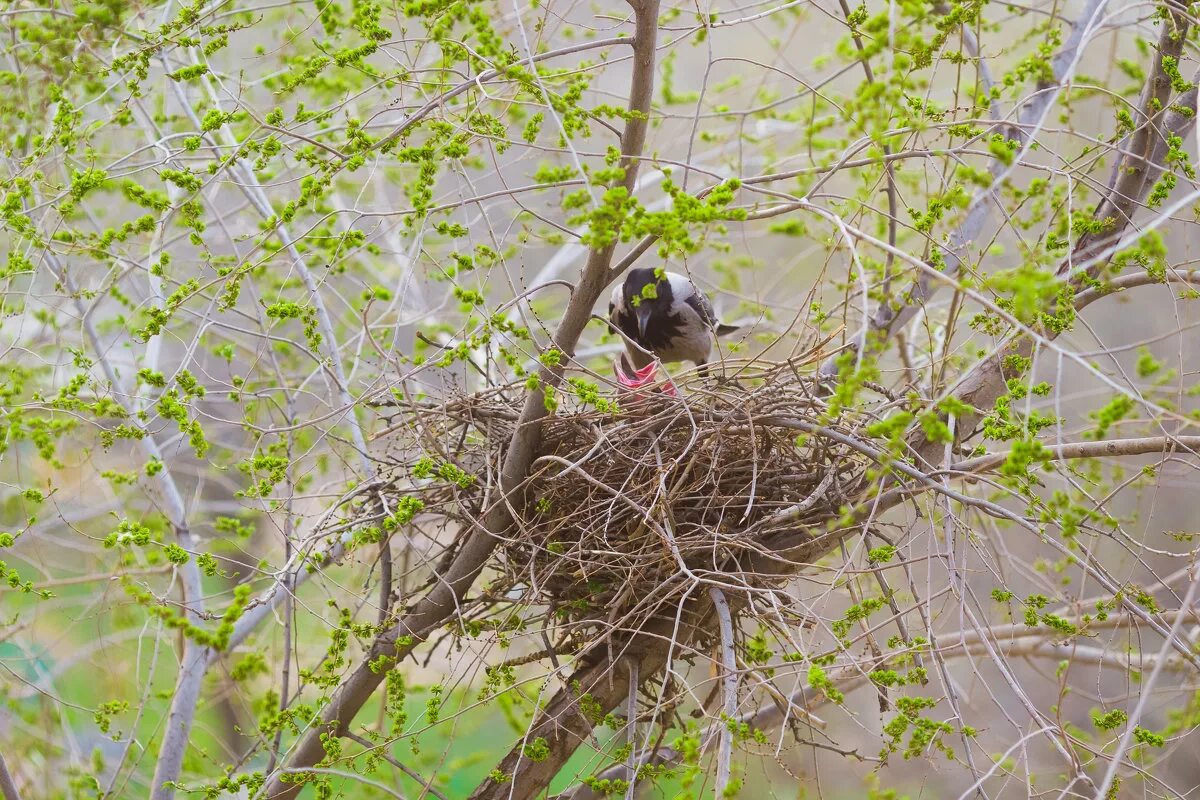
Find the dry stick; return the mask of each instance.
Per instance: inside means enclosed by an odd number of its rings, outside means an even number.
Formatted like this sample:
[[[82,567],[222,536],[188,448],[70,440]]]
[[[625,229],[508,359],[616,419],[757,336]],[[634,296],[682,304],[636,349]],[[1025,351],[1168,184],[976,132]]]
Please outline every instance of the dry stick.
[[[388,672],[377,665],[381,660],[393,667],[458,609],[461,599],[474,582],[512,521],[512,496],[525,478],[540,441],[540,423],[547,413],[541,386],[529,393],[502,463],[498,496],[494,497],[479,527],[471,530],[453,562],[412,610],[375,640],[368,655],[335,691],[318,724],[308,730],[289,755],[287,765],[292,771],[313,765],[325,755],[322,736],[342,733]],[[638,158],[644,147],[653,87],[658,1],[647,0],[637,12],[633,45],[634,63],[629,108],[633,112],[622,136],[621,147],[625,189],[631,190],[637,175]],[[567,355],[571,355],[598,299],[612,278],[609,269],[615,247],[593,248],[553,338],[554,347]],[[270,777],[263,796],[283,800],[294,798],[303,784],[285,783],[279,774]],[[541,385],[557,385],[562,375],[562,368],[541,368]]]

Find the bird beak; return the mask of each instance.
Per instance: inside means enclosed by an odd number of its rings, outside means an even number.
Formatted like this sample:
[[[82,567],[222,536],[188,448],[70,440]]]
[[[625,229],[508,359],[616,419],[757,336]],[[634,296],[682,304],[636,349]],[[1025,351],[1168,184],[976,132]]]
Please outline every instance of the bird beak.
[[[646,328],[650,318],[651,310],[649,304],[643,302],[636,308],[635,312],[638,324],[639,337],[644,337],[646,332]]]

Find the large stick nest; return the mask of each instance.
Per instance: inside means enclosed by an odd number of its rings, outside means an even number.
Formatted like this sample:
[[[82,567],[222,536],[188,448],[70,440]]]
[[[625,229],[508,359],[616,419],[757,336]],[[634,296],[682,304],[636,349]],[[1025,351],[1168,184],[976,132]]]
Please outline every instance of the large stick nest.
[[[830,417],[827,386],[789,364],[770,365],[726,363],[723,377],[689,375],[677,380],[679,395],[618,396],[618,408],[600,408],[559,391],[557,410],[541,423],[541,441],[527,481],[510,501],[517,523],[499,546],[490,596],[519,590],[524,602],[546,606],[562,620],[602,622],[632,616],[644,619],[675,602],[697,575],[719,573],[723,584],[760,585],[763,579],[748,572],[753,554],[780,532],[802,530],[820,535],[861,492],[870,460],[847,442],[866,440],[865,428],[890,404],[884,397]],[[425,452],[423,475],[431,463],[449,463],[474,476],[474,480],[447,481],[455,470],[443,468],[443,479],[396,480],[394,491],[420,494],[425,500],[425,514],[456,520],[459,525],[479,525],[488,505],[498,497],[498,472],[525,399],[524,386],[516,385],[456,398],[437,405],[405,404],[401,429],[409,434],[392,438],[401,476],[412,474],[414,449]]]

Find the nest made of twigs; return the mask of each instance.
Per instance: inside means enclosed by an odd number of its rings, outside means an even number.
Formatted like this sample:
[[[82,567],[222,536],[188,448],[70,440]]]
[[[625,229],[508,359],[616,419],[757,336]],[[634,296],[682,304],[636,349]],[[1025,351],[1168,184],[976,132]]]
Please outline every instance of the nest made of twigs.
[[[511,503],[516,523],[500,543],[495,567],[502,575],[492,588],[518,590],[526,602],[541,603],[568,619],[607,618],[632,607],[656,608],[700,574],[718,572],[727,580],[748,565],[772,538],[796,529],[820,533],[860,489],[870,460],[846,442],[865,438],[864,429],[878,414],[861,409],[830,417],[826,385],[788,364],[725,364],[723,377],[688,374],[677,380],[678,395],[619,396],[617,409],[598,409],[560,394],[560,407],[541,423],[541,440],[526,482]],[[462,397],[440,405],[412,409],[412,428],[426,449],[437,447],[441,458],[476,476],[470,485],[453,485],[442,499],[442,513],[479,520],[496,496],[495,477],[524,402],[524,391],[515,386]],[[890,404],[882,397],[876,411]],[[438,511],[427,502],[426,513]]]

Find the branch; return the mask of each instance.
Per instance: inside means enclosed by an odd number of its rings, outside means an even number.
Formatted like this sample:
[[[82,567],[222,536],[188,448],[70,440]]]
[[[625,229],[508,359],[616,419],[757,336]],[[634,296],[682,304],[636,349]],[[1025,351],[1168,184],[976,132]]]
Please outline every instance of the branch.
[[[967,246],[978,240],[998,200],[996,195],[1004,180],[1020,162],[1029,147],[1031,135],[1026,129],[1033,120],[1039,120],[1033,132],[1041,128],[1040,121],[1073,73],[1086,35],[1091,31],[1107,0],[1089,0],[1066,43],[1052,60],[1052,70],[1056,83],[1052,90],[1040,89],[1028,100],[1017,114],[1019,124],[1010,126],[1010,136],[1026,145],[1009,166],[998,159],[993,159],[988,166],[993,178],[992,183],[973,198],[964,221],[950,234],[948,244],[943,246],[944,276],[951,277],[958,272]],[[848,348],[857,352],[867,341],[878,349],[896,332],[909,322],[936,292],[939,287],[928,274],[922,274],[898,309],[890,301],[880,305],[867,323],[866,330],[848,344]],[[820,368],[819,374],[828,377],[837,376],[840,351],[827,358]],[[973,44],[973,38],[966,41]]]
[[[594,665],[582,668],[568,678],[565,685],[538,714],[534,724],[498,765],[494,772],[506,776],[504,782],[498,782],[488,777],[470,796],[470,800],[506,800],[538,797],[581,744],[588,740],[596,723],[583,715],[578,698],[586,693],[591,708],[598,709],[602,717],[627,700],[630,691],[629,678],[636,671],[643,683],[666,665],[667,645],[658,640],[641,656],[626,652],[623,659],[637,665],[632,669],[614,669],[614,662],[604,657]],[[543,738],[548,746],[548,756],[536,762],[525,756],[527,743]],[[620,764],[619,769],[628,771],[627,764]]]
[[[1149,159],[1160,150],[1160,145],[1139,138],[1135,143],[1142,151],[1132,150],[1114,166],[1113,188],[1098,205],[1094,221],[1113,220],[1104,234],[1086,234],[1079,239],[1071,255],[1056,270],[1077,290],[1093,281],[1108,263],[1122,234],[1129,226],[1135,212],[1162,170]],[[1174,106],[1168,106],[1170,83],[1163,65],[1163,58],[1178,58],[1189,24],[1183,15],[1172,11],[1171,19],[1164,25],[1154,69],[1143,94],[1143,107],[1152,118],[1154,108],[1169,108],[1161,118],[1162,148],[1166,147],[1166,136],[1188,137],[1195,126],[1198,72],[1189,91],[1182,95]],[[1033,352],[1033,340],[1029,335],[1016,334],[1008,345],[977,364],[960,379],[952,391],[957,398],[978,410],[990,409],[1007,388],[1007,379],[1013,377],[1003,364],[1014,354],[1029,359]],[[919,436],[913,446],[925,463],[934,464],[942,445]],[[960,432],[972,431],[980,414],[965,414],[960,421]],[[1049,341],[1057,337],[1055,330],[1041,330],[1039,334]]]
[[[1200,452],[1200,436],[1186,435],[1133,438],[1091,442],[1085,442],[1043,447],[1043,451],[1053,460],[1065,460],[1167,453],[1179,449]],[[992,453],[955,463],[947,470],[952,474],[985,472],[1003,464],[1009,457],[1007,453]]]
[[[174,782],[178,779],[187,746],[204,675],[216,654],[186,638],[184,655],[152,784],[152,800],[173,800]],[[277,230],[310,296],[340,402],[346,410],[346,420],[367,481],[372,481],[375,473],[374,466],[367,456],[365,436],[356,414],[354,397],[350,393],[332,321],[320,293],[318,284],[287,228],[281,224]],[[272,217],[275,213],[251,166],[244,159],[235,159],[234,174],[240,173],[239,188],[264,219]],[[199,131],[204,129],[181,85],[171,81],[181,107]],[[300,562],[292,574],[286,574],[279,580],[292,591],[310,574]],[[214,104],[220,106],[210,81],[206,77],[202,82]],[[344,545],[339,538],[329,557],[337,560]],[[237,146],[227,129],[219,132],[229,146]],[[199,572],[194,560],[184,567],[195,570],[197,587],[199,583]],[[165,53],[162,57],[164,67],[168,67]],[[278,592],[277,585],[269,591]]]
[[[1112,757],[1101,784],[1096,793],[1097,797],[1109,797],[1108,792],[1116,777],[1122,758],[1130,746],[1140,721],[1167,660],[1167,649],[1177,635],[1185,615],[1181,613],[1177,617],[1170,630],[1169,638],[1163,642],[1148,681],[1143,684],[1136,696],[1136,704],[1131,700],[1131,708],[1127,715],[1127,726]],[[1183,602],[1183,608],[1190,608],[1200,585],[1200,572],[1192,580]]]
[[[152,784],[152,799],[157,800],[170,800],[174,790],[165,786],[177,778],[198,703],[201,686],[208,661],[208,648],[189,637],[184,637],[182,661]],[[188,525],[186,510],[179,488],[153,435],[148,434],[139,440],[139,445],[148,459],[162,465],[151,481],[158,490],[165,505],[165,512],[179,545],[191,554],[198,547]],[[118,396],[121,384],[82,301],[82,296],[73,278],[51,251],[45,251],[45,257],[52,273],[69,291],[97,360],[114,393],[114,399],[132,418],[133,410]],[[204,609],[202,581],[198,565],[193,557],[179,567],[182,582],[184,616],[190,623],[197,624]]]
[[[1165,283],[1200,284],[1200,270],[1191,270],[1187,271],[1168,271],[1163,279],[1159,279],[1147,272],[1132,273],[1109,280],[1100,288],[1088,288],[1075,295],[1074,302],[1076,310],[1081,310],[1097,300],[1132,288],[1149,285],[1161,285]]]
[[[21,800],[20,795],[4,760],[3,753],[0,753],[0,794],[4,800]]]
[[[509,67],[528,66],[556,57],[599,48],[634,44],[627,36],[607,39],[585,42],[532,56],[522,59],[503,69],[489,69],[470,79],[462,82],[450,90],[432,99],[408,117],[389,134],[373,144],[369,149],[373,151],[384,150],[417,123],[435,109],[442,106],[448,101],[475,87],[508,73]]]
[[[389,753],[387,747],[383,747],[355,734],[347,732],[345,737],[370,750],[396,768],[403,772],[415,781],[423,785],[423,791],[427,792],[439,800],[447,800],[444,794],[432,787],[433,778],[427,779],[419,773],[396,759]]]
[[[317,763],[325,754],[322,737],[341,734],[387,674],[376,663],[385,657],[393,667],[458,609],[461,601],[513,521],[511,503],[524,480],[540,442],[540,423],[548,414],[541,385],[556,386],[561,380],[563,367],[542,367],[539,387],[529,391],[500,470],[499,489],[483,517],[482,526],[472,529],[450,566],[412,610],[374,641],[369,653],[336,691],[322,714],[321,723],[309,729],[288,757],[288,769],[301,769]],[[632,192],[637,177],[638,159],[644,147],[653,91],[658,1],[648,0],[637,15],[633,45],[634,57],[629,108],[633,112],[621,137],[622,165],[625,169],[624,187]],[[591,250],[580,280],[573,291],[552,341],[556,349],[571,356],[603,290],[611,281],[609,269],[614,250],[612,246]],[[292,800],[302,785],[283,782],[281,773],[269,778],[264,797]]]
[[[997,651],[1009,657],[1040,658],[1058,661],[1067,657],[1074,663],[1085,663],[1117,670],[1142,672],[1157,668],[1179,672],[1194,671],[1194,666],[1181,656],[1161,652],[1155,655],[1133,652],[1110,653],[1100,648],[1077,644],[1076,640],[1054,641],[1063,635],[1060,630],[1046,625],[1031,627],[1015,623],[985,631]],[[827,694],[810,686],[798,689],[781,702],[764,704],[760,710],[743,714],[734,718],[737,725],[747,725],[751,731],[769,732],[782,727],[794,712],[799,717],[812,717],[809,712],[829,702]],[[943,649],[942,658],[988,655],[991,651],[985,645],[982,631],[971,631],[941,636],[944,643],[954,644]],[[870,681],[859,664],[848,664],[827,670],[829,681],[846,696]],[[637,763],[645,766],[680,765],[684,756],[672,747],[664,746],[638,753]],[[559,793],[554,800],[603,800],[607,797],[580,782]],[[1115,628],[1131,621],[1127,615],[1113,615],[1104,621],[1093,619],[1086,624],[1088,632],[1106,628]],[[596,781],[628,779],[626,764],[616,764],[594,775]],[[1196,609],[1162,613],[1164,619],[1173,621],[1176,630],[1183,621],[1196,621],[1200,616]],[[709,741],[729,726],[724,720],[711,723],[701,734],[700,741]],[[1071,622],[1083,626],[1083,619],[1073,618]]]
[[[715,586],[710,586],[709,591],[718,619],[720,628],[720,645],[722,656],[723,684],[723,709],[722,722],[727,723],[720,727],[717,760],[717,770],[714,797],[723,798],[730,779],[732,752],[732,731],[729,724],[733,719],[736,710],[738,677],[734,649],[732,619],[728,604],[722,591]]]

